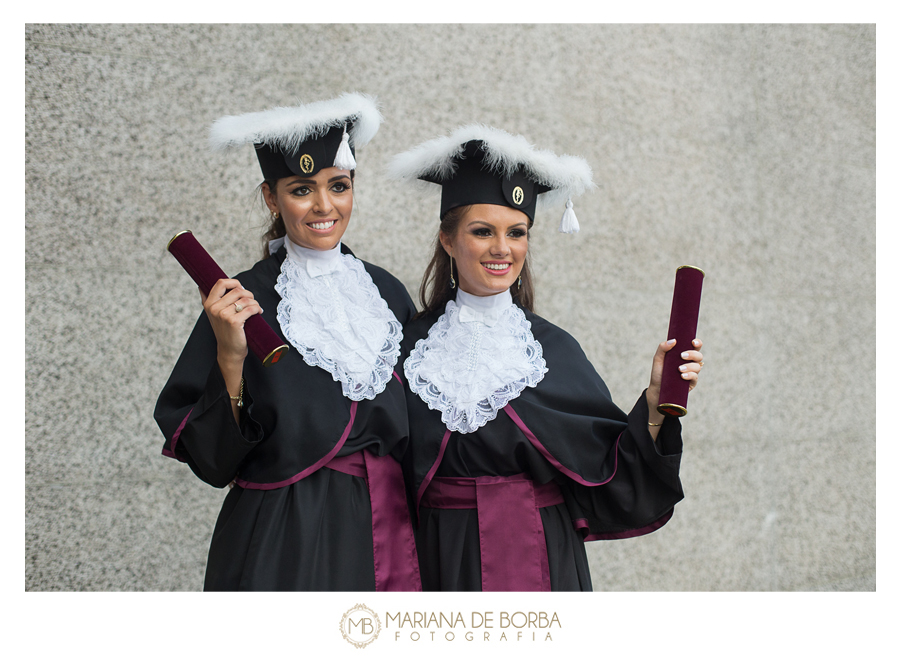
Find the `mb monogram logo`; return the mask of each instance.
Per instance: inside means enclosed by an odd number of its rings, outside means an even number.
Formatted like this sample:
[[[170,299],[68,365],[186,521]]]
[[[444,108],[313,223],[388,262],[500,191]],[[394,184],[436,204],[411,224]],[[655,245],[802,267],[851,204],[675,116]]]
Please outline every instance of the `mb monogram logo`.
[[[346,640],[358,648],[363,648],[375,640],[381,630],[381,623],[377,614],[366,606],[362,604],[357,604],[343,615],[340,624],[341,633]]]

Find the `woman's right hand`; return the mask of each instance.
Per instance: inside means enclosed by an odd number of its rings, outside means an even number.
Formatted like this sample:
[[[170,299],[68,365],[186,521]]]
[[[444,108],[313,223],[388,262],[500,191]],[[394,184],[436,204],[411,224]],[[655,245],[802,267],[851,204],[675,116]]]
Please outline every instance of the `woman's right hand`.
[[[248,353],[247,341],[244,330],[244,324],[251,316],[263,312],[252,293],[241,286],[240,282],[234,279],[220,279],[213,285],[208,296],[201,293],[204,308],[216,336],[219,365],[241,366]]]

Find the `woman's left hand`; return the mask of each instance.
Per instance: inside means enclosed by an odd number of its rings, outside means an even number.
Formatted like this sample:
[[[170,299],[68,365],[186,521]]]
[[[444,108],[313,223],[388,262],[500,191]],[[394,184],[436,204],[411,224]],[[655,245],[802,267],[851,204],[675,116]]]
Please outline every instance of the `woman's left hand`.
[[[653,360],[650,383],[647,392],[647,400],[648,406],[652,413],[656,413],[656,409],[658,405],[664,360],[667,352],[677,347],[673,338],[672,342],[664,342],[659,345]],[[693,349],[688,349],[681,353],[681,357],[689,362],[679,366],[682,378],[689,381],[689,390],[693,390],[698,381],[700,371],[703,366],[703,355],[699,350],[702,346],[702,341],[698,339],[693,339]]]

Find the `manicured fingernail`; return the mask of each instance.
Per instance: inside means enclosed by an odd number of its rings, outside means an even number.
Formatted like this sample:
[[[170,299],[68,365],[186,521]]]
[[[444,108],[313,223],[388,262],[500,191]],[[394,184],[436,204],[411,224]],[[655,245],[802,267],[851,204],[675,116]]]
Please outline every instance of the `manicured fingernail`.
[[[669,339],[667,342],[668,345],[671,345],[675,343],[676,341],[676,339]]]
[[[688,352],[683,352],[681,355],[682,358],[684,359],[688,359],[689,357],[689,356]]]
[[[680,371],[684,372],[687,370],[686,365],[681,365],[679,368]]]

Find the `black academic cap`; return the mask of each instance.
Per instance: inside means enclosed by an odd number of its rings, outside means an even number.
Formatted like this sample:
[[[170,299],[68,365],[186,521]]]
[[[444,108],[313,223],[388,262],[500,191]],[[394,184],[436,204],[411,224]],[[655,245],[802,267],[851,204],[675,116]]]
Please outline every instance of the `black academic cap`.
[[[264,179],[271,180],[297,175],[312,176],[322,169],[334,166],[343,169],[352,170],[356,168],[355,149],[368,143],[377,132],[383,119],[372,97],[356,93],[347,93],[337,98],[291,107],[277,107],[265,111],[219,118],[210,129],[210,145],[215,150],[236,147],[249,143],[254,144]]]
[[[573,212],[571,199],[594,187],[591,168],[583,158],[568,155],[558,156],[549,151],[537,150],[524,137],[480,124],[474,124],[459,128],[450,135],[426,142],[394,157],[388,170],[394,178],[425,181],[442,186],[440,217],[452,208],[473,204],[504,205],[522,211],[533,221],[539,195],[543,204],[551,204],[567,198],[566,208],[560,228],[560,232],[573,233],[578,231],[578,224]]]

